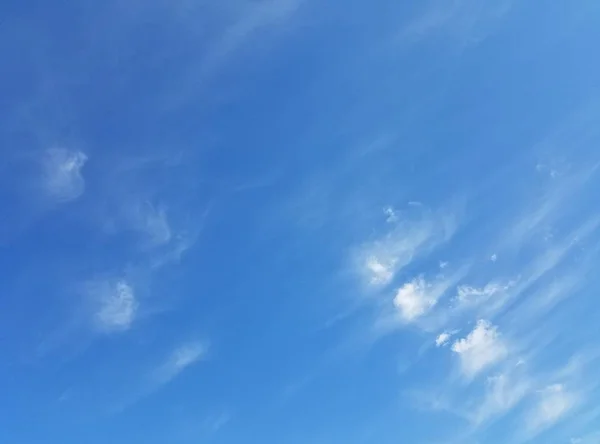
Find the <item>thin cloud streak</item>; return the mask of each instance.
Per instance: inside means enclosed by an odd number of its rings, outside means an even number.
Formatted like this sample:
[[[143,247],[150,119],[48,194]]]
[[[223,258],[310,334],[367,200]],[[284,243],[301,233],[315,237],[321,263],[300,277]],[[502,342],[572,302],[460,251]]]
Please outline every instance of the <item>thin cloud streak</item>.
[[[178,376],[179,374],[199,361],[206,358],[209,348],[207,344],[203,342],[191,342],[177,347],[171,354],[164,364],[163,364],[155,371],[153,379],[159,385],[166,384]]]
[[[528,429],[531,433],[536,433],[546,428],[550,427],[567,415],[570,410],[574,408],[577,402],[577,394],[570,392],[563,384],[554,384],[545,388],[538,392],[538,398],[536,404],[529,413],[526,420]]]

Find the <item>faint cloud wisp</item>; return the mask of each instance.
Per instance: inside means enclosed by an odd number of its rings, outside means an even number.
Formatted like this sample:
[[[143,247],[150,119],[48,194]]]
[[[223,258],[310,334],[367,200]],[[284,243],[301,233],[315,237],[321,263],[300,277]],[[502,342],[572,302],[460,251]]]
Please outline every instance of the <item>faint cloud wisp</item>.
[[[161,385],[169,382],[172,380],[187,368],[191,366],[200,360],[206,357],[208,350],[208,344],[201,342],[192,342],[178,347],[173,351],[165,363],[158,368],[154,375],[155,382]]]
[[[87,155],[80,151],[63,148],[53,148],[45,151],[42,158],[42,185],[45,192],[50,198],[58,202],[66,202],[76,199],[83,194],[85,187],[85,181],[82,174],[82,170],[88,159]]]
[[[134,322],[139,306],[133,287],[124,280],[119,280],[115,282],[106,281],[102,282],[96,282],[90,285],[89,292],[93,300],[95,307],[95,311],[93,315],[94,326],[98,331],[108,334],[122,332],[128,330]]]

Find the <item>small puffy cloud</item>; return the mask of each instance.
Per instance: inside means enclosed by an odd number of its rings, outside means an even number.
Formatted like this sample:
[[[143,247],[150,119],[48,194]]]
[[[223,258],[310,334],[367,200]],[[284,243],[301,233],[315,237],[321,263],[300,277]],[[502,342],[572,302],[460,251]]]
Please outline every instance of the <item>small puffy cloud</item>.
[[[398,220],[398,216],[396,212],[393,207],[388,206],[383,209],[384,214],[386,217],[386,222],[391,223],[397,222]]]
[[[473,377],[485,369],[497,363],[506,357],[508,353],[507,347],[500,338],[496,327],[486,320],[479,320],[473,330],[465,337],[454,342],[452,346],[452,351],[459,355],[463,374],[468,377]]]
[[[126,331],[130,328],[136,316],[139,305],[133,288],[130,284],[123,280],[119,280],[115,282],[108,281],[100,282],[96,282],[90,285],[89,292],[93,299],[95,310],[93,317],[95,328],[104,333],[114,333]]]
[[[443,332],[436,337],[435,343],[438,348],[447,344],[451,338],[453,334],[453,332]]]
[[[406,322],[414,321],[430,312],[431,309],[437,304],[439,300],[448,290],[454,281],[453,279],[443,280],[439,280],[432,282],[428,282],[421,276],[406,283],[397,289],[393,302],[402,319]],[[448,335],[453,334],[449,332]]]
[[[577,401],[577,396],[573,393],[569,391],[561,384],[553,384],[538,392],[538,399],[536,404],[531,410],[527,418],[527,424],[530,431],[538,431],[551,426],[565,416],[575,405]]]
[[[63,148],[53,148],[45,151],[42,160],[42,185],[45,192],[53,199],[60,202],[64,202],[73,200],[79,197],[84,192],[85,186],[85,182],[82,174],[82,170],[88,159],[87,155],[80,151]]]
[[[208,350],[207,344],[202,342],[193,342],[177,347],[171,354],[165,363],[157,369],[155,376],[157,383],[164,384],[170,381],[180,374],[180,373],[200,360],[206,357]]]
[[[405,284],[397,290],[394,300],[394,304],[404,320],[408,322],[412,321],[420,317],[426,313],[437,303],[437,299],[435,293],[431,291],[432,287],[422,277],[418,277],[412,281]]]

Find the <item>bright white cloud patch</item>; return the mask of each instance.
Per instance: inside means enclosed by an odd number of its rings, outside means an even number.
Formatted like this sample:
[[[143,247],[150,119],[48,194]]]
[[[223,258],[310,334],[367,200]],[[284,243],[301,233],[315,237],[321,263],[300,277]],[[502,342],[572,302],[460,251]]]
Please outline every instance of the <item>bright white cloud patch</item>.
[[[437,302],[437,295],[432,286],[425,281],[421,276],[405,284],[397,290],[394,300],[394,305],[398,310],[404,320],[408,322],[415,320],[428,312]]]
[[[159,383],[166,383],[170,381],[187,368],[206,356],[209,347],[204,343],[198,342],[193,342],[181,346],[175,349],[165,363],[160,367],[158,369],[155,376]]]
[[[454,342],[452,346],[452,351],[460,356],[463,374],[468,377],[472,377],[489,367],[505,358],[508,352],[507,348],[500,338],[496,327],[487,321],[483,320],[479,320],[475,328],[465,337]]]
[[[125,331],[130,328],[135,318],[139,305],[132,286],[123,280],[115,282],[105,282],[93,284],[92,293],[97,308],[94,314],[94,320],[97,329],[105,333],[112,333]]]
[[[539,397],[536,404],[530,412],[527,420],[528,428],[532,431],[537,431],[543,429],[552,425],[565,416],[576,404],[576,395],[570,392],[561,384],[555,384],[545,388],[538,393]]]
[[[45,151],[42,161],[43,174],[42,178],[44,190],[51,198],[60,202],[64,202],[76,199],[84,192],[85,186],[85,182],[81,171],[88,159],[86,155],[80,151],[63,148],[53,148]]]

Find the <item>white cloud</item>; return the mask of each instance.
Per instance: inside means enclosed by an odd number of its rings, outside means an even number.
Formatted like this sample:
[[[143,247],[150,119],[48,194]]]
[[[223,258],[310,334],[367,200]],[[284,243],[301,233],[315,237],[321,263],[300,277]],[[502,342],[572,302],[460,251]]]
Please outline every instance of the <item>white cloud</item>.
[[[60,202],[64,202],[73,200],[79,197],[84,192],[85,186],[85,182],[81,172],[88,159],[86,155],[80,151],[63,148],[53,148],[45,151],[42,161],[42,184],[45,192],[53,199]]]
[[[92,283],[90,287],[90,293],[93,299],[95,307],[95,311],[93,316],[96,329],[104,333],[113,333],[125,331],[129,329],[134,321],[139,305],[132,286],[123,280],[113,282],[108,281]]]
[[[357,266],[367,285],[373,287],[384,287],[391,283],[399,271],[408,265],[415,259],[441,243],[447,241],[454,233],[456,226],[455,220],[444,216],[434,217],[429,213],[419,220],[413,221],[403,221],[397,224],[391,231],[381,238],[363,245],[356,254]]]
[[[227,425],[232,419],[232,415],[229,411],[224,411],[217,414],[212,415],[206,418],[204,422],[204,426],[209,432],[216,433]]]
[[[420,329],[429,333],[438,331],[448,326],[447,311],[438,306],[440,301],[464,274],[466,269],[462,268],[450,276],[438,276],[432,280],[428,280],[423,276],[418,276],[406,282],[395,290],[391,299],[387,296],[378,299],[381,310],[375,324],[377,331],[381,334],[389,333],[407,324],[415,324]],[[451,336],[457,331],[446,331],[445,333]]]
[[[370,276],[370,283],[373,285],[386,285],[391,282],[394,276],[394,268],[397,261],[395,258],[387,258],[383,263],[381,258],[373,257],[368,257],[365,264],[367,272]]]
[[[524,210],[522,215],[516,222],[509,226],[507,232],[502,237],[501,248],[521,248],[532,240],[542,236],[546,239],[551,238],[547,229],[567,212],[574,210],[570,204],[577,201],[574,197],[579,192],[589,186],[590,179],[592,179],[598,168],[597,163],[576,169],[573,172],[549,186],[542,198],[532,204],[531,198],[526,201]],[[581,229],[586,230],[590,225],[584,224]]]
[[[463,374],[468,377],[473,377],[485,369],[497,363],[506,357],[508,353],[508,349],[499,336],[497,328],[487,321],[483,320],[479,320],[473,330],[465,337],[454,342],[452,346],[452,351],[459,355]]]
[[[495,417],[503,415],[518,405],[530,391],[530,383],[524,378],[519,378],[506,373],[487,378],[486,391],[483,402],[477,410],[472,420],[478,424],[490,420]]]
[[[394,298],[394,305],[398,310],[405,321],[410,322],[422,316],[435,306],[439,297],[439,293],[433,285],[427,283],[422,277],[418,277],[402,286],[398,289]]]
[[[180,373],[200,360],[206,357],[208,350],[207,344],[200,342],[194,342],[185,344],[175,349],[164,364],[158,368],[155,374],[156,381],[161,384],[167,383],[180,374]]]
[[[136,204],[132,205],[127,209],[128,213],[128,218],[133,228],[143,235],[147,243],[147,247],[155,247],[169,243],[172,237],[172,233],[165,208],[156,206],[147,201],[141,201]]]
[[[383,211],[385,216],[386,216],[386,222],[390,223],[394,223],[398,221],[398,216],[395,211],[393,207],[387,206],[389,207],[385,207]]]
[[[527,424],[530,431],[538,431],[551,426],[565,416],[575,405],[577,401],[577,397],[574,393],[570,392],[561,384],[555,384],[547,387],[538,393],[539,396],[536,404],[531,410],[527,418]]]
[[[481,288],[465,285],[458,287],[457,292],[457,302],[461,305],[476,305],[486,301],[491,297],[502,293],[508,290],[512,285],[512,283],[504,285],[497,283],[490,283]]]
[[[205,80],[210,78],[224,66],[234,60],[236,55],[258,49],[263,49],[264,45],[256,46],[251,43],[263,37],[267,37],[279,29],[289,29],[284,27],[294,16],[301,7],[304,0],[266,0],[258,2],[252,1],[236,2],[236,6],[229,2],[217,2],[229,5],[224,11],[227,21],[219,32],[219,36],[210,43],[200,58],[194,59],[185,77],[178,82],[178,88],[171,93],[169,107],[176,107],[188,101],[190,97],[194,97],[198,91],[199,86],[206,84]],[[192,22],[192,26],[197,27],[197,20]],[[196,17],[186,13],[186,17]],[[215,18],[215,24],[219,20]]]
[[[401,34],[401,38],[414,42],[441,33],[453,40],[457,40],[462,45],[478,43],[492,33],[497,22],[501,20],[510,10],[514,0],[501,0],[491,3],[480,0],[461,0],[449,2],[433,0],[429,2],[422,2],[425,7],[424,12],[405,27]]]
[[[510,299],[515,297],[519,290],[514,288],[517,281],[511,281],[506,283],[493,282],[489,283],[483,287],[477,287],[466,285],[462,285],[457,288],[457,294],[453,301],[458,310],[476,310],[481,317],[491,318],[503,307],[505,306]]]
[[[455,332],[443,332],[436,337],[436,339],[435,343],[437,347],[440,347],[446,345],[449,341],[454,333]]]
[[[227,29],[222,38],[215,47],[213,57],[221,58],[236,50],[252,35],[263,28],[279,24],[286,21],[289,18],[297,11],[303,0],[268,0],[252,6],[241,13],[239,20]]]

